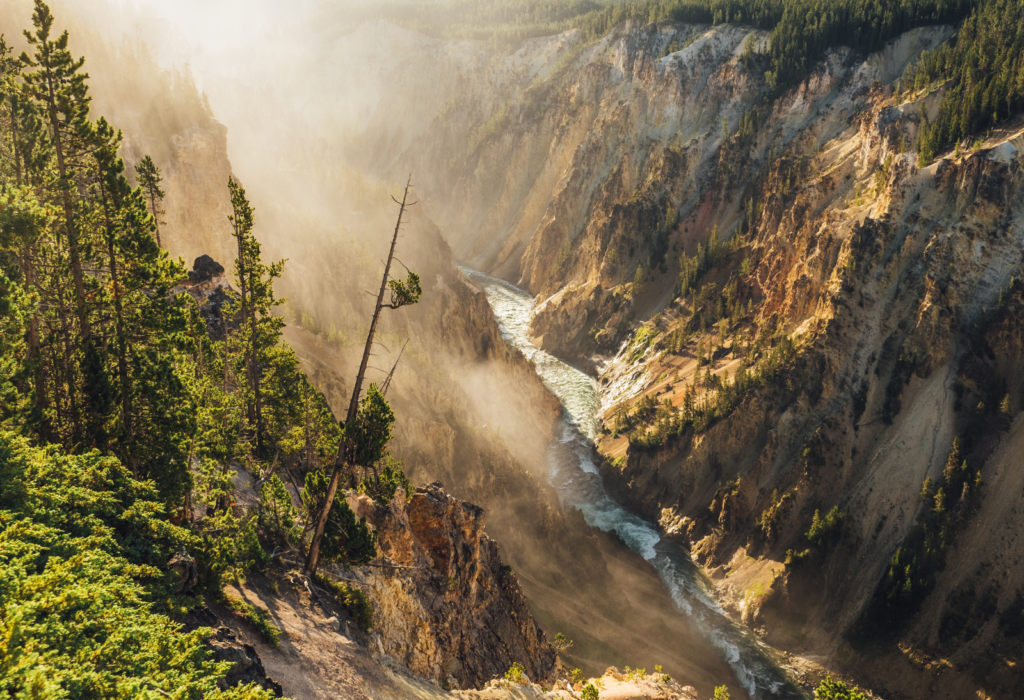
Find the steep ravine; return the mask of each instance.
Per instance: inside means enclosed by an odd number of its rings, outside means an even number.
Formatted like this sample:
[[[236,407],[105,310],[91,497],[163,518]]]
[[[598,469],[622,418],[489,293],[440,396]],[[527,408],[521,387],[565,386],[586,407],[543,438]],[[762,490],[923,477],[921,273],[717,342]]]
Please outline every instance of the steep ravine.
[[[597,418],[601,403],[597,381],[537,348],[530,342],[529,323],[535,311],[534,300],[529,294],[503,281],[469,270],[464,271],[485,290],[506,339],[526,355],[547,387],[563,402],[564,414],[547,455],[548,479],[557,490],[563,506],[579,509],[589,525],[616,534],[634,551],[655,567],[676,604],[694,623],[694,629],[719,650],[734,671],[738,681],[752,698],[798,698],[804,696],[779,665],[778,657],[749,631],[729,619],[716,600],[714,588],[678,542],[662,537],[656,525],[626,510],[607,495],[595,462],[594,439],[598,427]]]
[[[445,116],[426,112],[404,154],[376,165],[383,173],[435,167],[426,198],[459,260],[526,287],[540,298],[528,337],[546,351],[601,374],[609,392],[597,441],[604,484],[616,499],[692,548],[731,608],[775,645],[845,672],[885,695],[912,698],[1020,695],[1022,666],[992,660],[1019,658],[1021,637],[1011,624],[1022,590],[1018,472],[1006,460],[1019,437],[1021,343],[1013,325],[1024,244],[1023,122],[1011,122],[928,163],[919,163],[913,146],[924,115],[934,119],[942,84],[909,92],[897,82],[920,55],[950,38],[952,27],[914,29],[868,57],[838,46],[801,82],[775,97],[763,81],[763,66],[741,57],[749,28],[623,24],[585,48],[573,33],[528,42],[514,55],[491,65],[492,92],[473,78]],[[945,556],[945,565],[911,602],[900,627],[878,631],[877,597],[894,556],[929,515],[920,495],[925,478],[940,479],[955,436],[966,442],[965,461],[985,476],[964,524]],[[720,415],[646,446],[642,443],[684,412],[687,401],[714,400],[718,384],[756,370],[772,351],[787,359]],[[679,256],[707,248],[712,229],[735,248],[703,272],[695,288],[679,296]],[[838,539],[826,547],[811,547],[807,536],[814,514],[836,507],[845,515]],[[616,414],[638,415],[640,398],[656,402],[619,431]],[[806,566],[787,564],[789,550],[809,553]],[[367,133],[385,135],[391,124],[382,118]],[[627,340],[627,351],[607,362]]]

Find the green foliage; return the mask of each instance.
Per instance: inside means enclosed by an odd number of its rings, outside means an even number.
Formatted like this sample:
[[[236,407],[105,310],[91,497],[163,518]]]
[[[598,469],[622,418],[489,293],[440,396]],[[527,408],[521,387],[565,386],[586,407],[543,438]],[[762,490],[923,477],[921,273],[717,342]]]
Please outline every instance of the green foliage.
[[[340,605],[346,608],[362,631],[366,632],[373,628],[373,611],[368,598],[360,589],[350,585],[343,581],[334,581],[324,574],[319,572],[314,576],[317,583],[331,591]]]
[[[592,683],[588,683],[583,688],[580,696],[582,700],[599,700],[600,695],[598,690]]]
[[[817,547],[825,547],[840,536],[842,523],[844,516],[840,511],[838,506],[834,506],[823,519],[820,515],[820,511],[816,510],[814,514],[810,530],[806,534],[807,540]]]
[[[275,648],[280,645],[281,630],[271,621],[266,611],[255,607],[242,599],[229,595],[226,600],[226,605],[256,629],[268,645]]]
[[[919,162],[923,165],[928,163],[941,151],[1016,115],[1024,108],[1024,38],[1019,29],[1021,14],[1024,10],[1022,0],[987,0],[971,5],[971,12],[960,28],[954,39],[932,52],[926,52],[903,79],[913,93],[929,89],[938,82],[951,81],[942,97],[935,120],[930,122],[923,114],[918,139]]]
[[[890,561],[889,566],[877,590],[867,623],[890,630],[897,629],[917,611],[924,599],[934,588],[936,575],[945,565],[946,550],[954,541],[957,533],[967,522],[974,510],[976,497],[981,486],[981,472],[970,469],[962,456],[959,438],[955,438],[938,486],[928,478],[923,485],[921,495],[924,502],[924,512]]]
[[[159,205],[167,194],[160,187],[162,179],[160,170],[149,155],[145,155],[136,167],[137,179],[142,190],[150,203],[151,211],[154,221],[156,238],[158,246],[162,247],[159,229],[160,222],[159,217],[166,212],[159,209]]]
[[[305,376],[299,373],[297,379],[298,410],[296,416],[296,423],[282,436],[277,445],[285,459],[293,462],[303,470],[322,469],[324,465],[331,463],[337,454],[342,432],[330,409],[323,394],[312,387]]]
[[[329,514],[322,547],[322,556],[329,561],[339,561],[348,565],[358,565],[368,563],[376,557],[377,534],[369,528],[364,517],[357,520],[343,495],[339,493],[335,497],[335,501]],[[328,479],[322,471],[317,470],[307,474],[302,496],[305,515],[308,522],[315,522],[322,508],[327,491]]]
[[[196,536],[165,521],[158,492],[148,483],[135,481],[117,459],[94,453],[66,456],[56,448],[37,448],[7,432],[0,432],[0,640],[0,694],[16,697],[71,697],[92,698],[144,696],[155,689],[187,698],[271,697],[262,690],[250,688],[219,691],[216,684],[227,668],[211,662],[201,643],[208,630],[185,634],[150,601],[173,601],[174,584],[161,570],[175,550],[194,545]]]
[[[199,568],[201,588],[214,597],[220,597],[223,587],[228,581],[228,577],[238,580],[250,571],[261,571],[270,563],[270,557],[260,544],[254,519],[240,520],[228,509],[223,513],[205,518],[202,523],[201,541],[196,551]]]
[[[719,686],[714,689],[713,700],[731,700],[731,697],[726,686]]]
[[[772,495],[771,503],[762,513],[760,521],[760,528],[766,541],[770,543],[775,541],[778,536],[782,522],[794,502],[793,494],[785,493],[780,496],[776,489]]]
[[[262,486],[260,494],[260,506],[258,518],[258,526],[271,538],[278,541],[286,541],[295,522],[294,511],[290,495],[281,479],[275,474]]]
[[[20,286],[0,272],[0,347],[4,352],[0,354],[0,429],[20,429],[21,418],[27,414],[28,409],[26,397],[22,396],[13,382],[21,377],[23,370],[19,360],[24,357],[25,347],[24,336],[31,308],[31,299]]]
[[[649,403],[638,405],[639,411],[617,417],[617,431],[629,433],[630,445],[641,451],[656,449],[681,435],[690,427],[697,433],[703,433],[716,421],[730,414],[741,402],[748,393],[761,386],[772,385],[784,367],[792,363],[796,357],[797,347],[788,336],[783,335],[776,346],[765,353],[752,371],[743,366],[738,369],[732,381],[719,375],[708,374],[703,381],[704,393],[698,394],[693,384],[685,389],[682,410],[663,404],[651,411]]]
[[[658,334],[657,328],[651,323],[645,323],[638,328],[629,344],[629,363],[636,363],[646,352]]]
[[[582,669],[576,668],[572,670],[570,676],[570,680],[573,685],[580,683],[584,680]]]
[[[573,646],[573,641],[567,638],[563,633],[559,632],[555,636],[553,643],[551,645],[557,654],[561,654],[567,651]]]
[[[687,256],[684,252],[679,259],[680,270],[679,281],[680,296],[685,296],[695,289],[700,280],[706,273],[724,262],[739,249],[740,243],[738,236],[734,236],[724,245],[720,243],[717,225],[713,225],[704,244],[699,243],[694,257]],[[699,306],[695,300],[694,310]]]
[[[504,679],[510,683],[519,684],[523,684],[525,681],[525,668],[520,662],[514,662],[504,674]]]
[[[237,246],[238,256],[235,260],[234,270],[238,293],[232,292],[232,308],[239,330],[237,342],[242,351],[239,355],[239,373],[246,378],[241,394],[246,410],[249,430],[254,433],[256,455],[268,458],[272,441],[265,409],[269,405],[287,405],[288,401],[268,401],[264,367],[282,367],[282,360],[292,359],[292,354],[277,347],[286,321],[271,312],[284,301],[275,297],[272,284],[283,272],[285,261],[266,264],[262,261],[261,246],[253,234],[254,212],[243,189],[230,178],[228,183],[233,213],[229,216]],[[278,381],[277,388],[284,389],[293,386],[290,382]]]
[[[644,291],[646,283],[646,275],[644,270],[642,264],[638,263],[637,267],[634,274],[630,291],[630,296],[634,297],[639,295]]]
[[[419,276],[416,273],[409,271],[405,281],[395,280],[388,281],[388,287],[391,291],[390,308],[395,309],[418,303],[422,293]]]
[[[387,505],[394,497],[399,488],[403,489],[407,497],[412,495],[413,489],[412,484],[405,474],[402,462],[387,454],[378,466],[373,467],[372,473],[368,473],[360,480],[359,492],[368,495],[381,505]]]
[[[387,445],[393,437],[394,413],[376,384],[371,384],[360,403],[356,419],[349,425],[341,425],[345,439],[350,442],[352,453],[349,458],[352,464],[366,466],[375,465],[383,459],[386,453]]]
[[[867,696],[856,687],[850,688],[845,685],[842,681],[833,680],[829,675],[818,687],[815,691],[815,698],[818,700],[867,700]]]
[[[788,549],[784,561],[785,566],[794,568],[798,568],[808,561],[812,554],[812,550],[808,549],[800,551]]]

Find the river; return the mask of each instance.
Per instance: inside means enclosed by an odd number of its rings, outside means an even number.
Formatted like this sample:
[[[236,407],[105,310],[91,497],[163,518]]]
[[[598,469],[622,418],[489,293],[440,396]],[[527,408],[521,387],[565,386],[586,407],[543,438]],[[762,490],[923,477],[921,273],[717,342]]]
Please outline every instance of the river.
[[[529,342],[529,324],[534,313],[534,299],[526,292],[506,282],[466,268],[461,269],[486,292],[504,338],[531,360],[544,384],[561,400],[565,412],[547,455],[548,478],[559,494],[563,507],[574,507],[582,512],[587,523],[608,532],[614,532],[635,552],[653,565],[679,609],[691,619],[694,628],[719,650],[736,675],[738,681],[753,698],[806,698],[806,694],[789,681],[787,674],[774,659],[773,652],[744,627],[729,618],[717,602],[713,586],[682,546],[662,537],[655,524],[625,509],[608,495],[599,474],[594,445],[601,399],[598,383],[595,379],[539,349]]]

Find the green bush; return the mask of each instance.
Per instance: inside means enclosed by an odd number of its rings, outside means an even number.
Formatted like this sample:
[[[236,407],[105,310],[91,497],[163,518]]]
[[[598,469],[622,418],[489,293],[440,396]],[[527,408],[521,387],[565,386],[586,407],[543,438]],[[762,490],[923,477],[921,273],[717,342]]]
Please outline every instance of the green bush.
[[[95,452],[67,457],[54,448],[37,448],[7,432],[0,431],[0,640],[0,697],[142,697],[154,692],[186,698],[270,698],[266,691],[252,687],[218,690],[217,683],[227,669],[211,661],[203,645],[208,629],[185,634],[165,613],[180,613],[189,602],[175,594],[177,582],[162,569],[175,551],[197,545],[197,536],[166,521],[159,493],[150,482],[136,482],[118,460]]]
[[[229,595],[226,600],[227,606],[241,617],[258,631],[269,646],[276,648],[280,643],[281,630],[273,624],[264,610],[254,607],[242,599]]]
[[[504,679],[510,683],[519,684],[524,684],[525,668],[520,662],[514,662],[504,674]]]
[[[275,473],[261,488],[261,500],[258,519],[258,525],[270,539],[281,542],[286,541],[289,533],[295,522],[295,516],[290,494],[279,477]]]
[[[203,530],[200,542],[195,552],[199,571],[201,589],[216,598],[220,598],[228,576],[238,580],[250,571],[263,571],[270,562],[270,557],[260,544],[255,525],[255,519],[239,520],[230,510],[219,515],[208,517],[202,521]]]
[[[335,582],[326,575],[318,572],[314,578],[317,583],[330,591],[341,605],[351,614],[357,625],[365,633],[373,627],[373,610],[368,598],[361,590],[342,581]]]
[[[813,517],[811,528],[806,534],[807,539],[816,546],[823,547],[835,540],[839,536],[844,515],[839,510],[838,506],[834,506],[823,519],[820,515],[820,511],[816,510]]]
[[[581,691],[581,700],[599,700],[599,691],[592,683],[588,683]]]
[[[867,696],[856,687],[852,688],[847,687],[845,683],[834,680],[829,676],[818,687],[815,692],[815,698],[818,700],[867,700]]]
[[[921,497],[925,502],[924,512],[891,559],[889,566],[877,590],[868,623],[888,632],[896,629],[917,611],[924,599],[934,588],[936,574],[944,567],[946,551],[973,512],[982,483],[980,470],[971,470],[962,455],[959,439],[954,439],[940,482],[936,484],[927,478],[923,485]]]
[[[359,565],[369,563],[377,556],[377,534],[368,527],[365,517],[357,519],[343,495],[339,493],[335,497],[335,502],[330,511],[322,545],[322,556],[328,561],[337,561],[349,565]],[[323,471],[317,470],[306,475],[302,498],[307,521],[314,523],[319,514],[326,496],[329,481]]]
[[[368,495],[381,505],[386,505],[393,499],[398,488],[402,488],[407,496],[411,496],[413,488],[405,473],[403,463],[387,454],[380,464],[379,471],[375,470],[374,474],[367,474],[361,481],[359,487],[359,493]]]

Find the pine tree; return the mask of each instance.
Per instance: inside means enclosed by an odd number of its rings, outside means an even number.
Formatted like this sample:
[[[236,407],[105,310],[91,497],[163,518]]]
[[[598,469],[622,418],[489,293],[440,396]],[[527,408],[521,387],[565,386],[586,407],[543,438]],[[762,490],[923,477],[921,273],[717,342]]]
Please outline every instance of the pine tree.
[[[237,245],[237,256],[234,271],[239,290],[237,311],[240,330],[239,339],[241,343],[247,387],[246,406],[248,419],[255,436],[256,454],[266,456],[268,446],[264,416],[262,377],[263,361],[277,344],[285,324],[284,320],[271,314],[273,308],[282,304],[284,300],[276,299],[273,292],[273,280],[279,278],[284,268],[285,261],[279,261],[268,265],[262,262],[260,245],[253,234],[254,210],[246,198],[245,190],[231,178],[228,185],[231,196],[233,214],[229,217]]]
[[[631,293],[634,298],[643,292],[645,286],[646,278],[645,272],[643,268],[642,263],[638,263],[633,279]]]
[[[160,187],[162,180],[161,173],[150,156],[146,155],[136,167],[137,179],[150,204],[150,210],[154,220],[157,245],[162,248],[160,232],[160,218],[165,212],[158,208],[165,196],[165,192]]]
[[[288,535],[294,524],[294,511],[291,500],[291,496],[278,475],[274,474],[262,487],[260,493],[260,507],[258,519],[259,527],[265,531],[272,539],[283,542],[287,540]]]
[[[22,52],[20,59],[25,67],[32,70],[21,75],[27,90],[41,104],[50,130],[49,136],[56,160],[57,187],[63,215],[63,224],[74,286],[75,305],[84,347],[89,345],[91,332],[83,266],[85,243],[75,210],[74,198],[84,159],[94,145],[95,137],[93,126],[88,117],[91,100],[86,83],[86,74],[81,72],[85,58],[74,59],[68,48],[69,34],[65,31],[54,41],[50,37],[54,19],[47,5],[40,0],[36,0],[32,20],[35,32],[25,32],[25,38],[34,49],[32,57]]]

